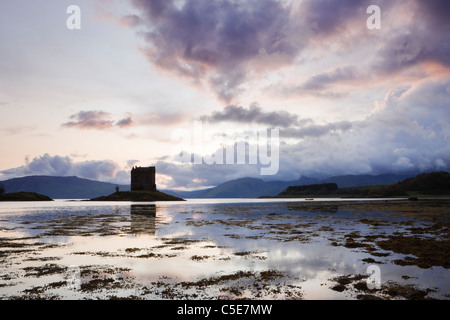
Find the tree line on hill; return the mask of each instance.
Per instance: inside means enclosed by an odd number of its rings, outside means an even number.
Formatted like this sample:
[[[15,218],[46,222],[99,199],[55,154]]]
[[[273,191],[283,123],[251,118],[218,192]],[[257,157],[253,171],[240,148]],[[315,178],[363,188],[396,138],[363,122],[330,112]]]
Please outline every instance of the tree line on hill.
[[[277,196],[283,197],[306,196],[320,196],[353,197],[381,197],[437,195],[450,195],[450,173],[441,171],[443,172],[434,172],[421,174],[413,178],[408,178],[397,183],[388,185],[339,188],[335,183],[309,185],[303,186],[290,186]]]

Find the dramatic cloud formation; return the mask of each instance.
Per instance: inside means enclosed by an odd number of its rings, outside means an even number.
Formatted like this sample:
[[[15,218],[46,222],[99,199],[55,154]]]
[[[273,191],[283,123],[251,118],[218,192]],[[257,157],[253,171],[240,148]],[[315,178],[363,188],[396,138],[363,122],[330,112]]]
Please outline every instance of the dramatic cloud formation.
[[[450,112],[450,2],[445,0],[402,0],[163,0],[93,1],[82,0],[83,11],[96,13],[83,19],[83,31],[68,32],[64,27],[57,28],[62,19],[58,6],[46,5],[38,15],[33,13],[40,5],[20,5],[18,1],[9,1],[0,12],[0,39],[6,49],[1,64],[0,106],[5,115],[0,120],[0,132],[8,138],[0,142],[8,157],[2,160],[2,169],[14,167],[28,154],[35,158],[19,168],[2,171],[3,177],[36,173],[58,175],[71,174],[106,179],[121,179],[133,164],[156,164],[165,184],[175,187],[198,188],[245,176],[261,177],[260,164],[216,165],[180,163],[172,151],[180,145],[173,135],[183,129],[182,144],[195,144],[197,131],[186,129],[202,121],[204,137],[201,152],[186,148],[201,157],[211,155],[227,143],[219,142],[221,137],[236,134],[234,142],[244,139],[247,132],[260,132],[265,129],[279,129],[279,172],[272,179],[290,180],[303,175],[318,177],[345,174],[365,174],[417,172],[448,169],[450,165]],[[368,8],[372,4],[381,8],[381,29],[367,28]],[[80,162],[75,157],[39,156],[48,153],[60,155],[83,154],[84,159],[114,159],[104,161]],[[78,105],[98,106],[88,110],[72,109]],[[44,34],[47,42],[39,41]]]
[[[449,54],[450,46],[450,2],[441,0],[423,1],[415,0],[417,1],[408,1],[411,18],[407,28],[397,29],[387,40],[377,53],[378,60],[375,66],[386,72],[397,72],[409,67],[426,62],[435,62],[450,68],[450,58]]]
[[[429,81],[413,88],[402,88],[388,93],[382,107],[372,115],[363,120],[350,123],[343,123],[340,131],[330,131],[329,134],[319,135],[319,139],[307,139],[288,147],[291,154],[296,154],[297,164],[292,164],[305,172],[328,174],[336,172],[380,174],[386,172],[418,172],[447,169],[450,165],[450,137],[449,132],[450,126],[444,119],[449,119],[448,99],[450,80],[443,82]],[[332,124],[330,129],[335,129],[336,124]],[[322,129],[329,129],[325,125]]]
[[[213,89],[222,100],[228,102],[245,90],[244,86],[255,75],[259,76],[293,63],[304,51],[315,50],[321,47],[329,50],[331,45],[340,43],[350,49],[360,43],[371,45],[367,31],[364,27],[367,16],[366,9],[374,2],[369,0],[316,0],[294,1],[261,0],[239,1],[220,0],[216,1],[187,0],[181,2],[173,0],[133,0],[132,2],[141,12],[140,16],[126,15],[123,20],[132,21],[128,25],[137,27],[145,42],[146,57],[152,64],[170,72],[188,77],[195,84],[206,84]],[[376,3],[383,8],[383,20],[393,26],[396,18],[402,23],[389,34],[376,39],[383,41],[376,47],[374,54],[367,57],[371,63],[369,67],[344,66],[330,72],[318,74],[305,83],[284,90],[283,94],[312,94],[319,97],[332,98],[342,97],[343,93],[325,90],[333,84],[368,80],[367,73],[393,73],[420,63],[434,61],[450,67],[449,48],[449,4],[442,0],[430,1],[409,0],[400,2],[381,0]]]
[[[262,72],[291,63],[303,46],[296,20],[292,15],[292,7],[286,2],[267,0],[233,1],[223,0],[212,1],[190,0],[182,2],[171,0],[156,1],[152,0],[133,0],[132,2],[141,12],[141,16],[133,19],[133,21],[145,21],[146,29],[142,33],[147,45],[145,50],[147,58],[156,66],[189,78],[195,83],[210,85],[221,99],[229,102],[240,90],[240,86],[255,73]]]
[[[400,87],[387,93],[385,99],[377,103],[374,112],[363,120],[318,124],[311,120],[301,124],[296,115],[290,115],[292,121],[282,121],[287,126],[280,128],[280,137],[284,139],[280,146],[280,156],[279,173],[271,179],[292,180],[303,175],[324,178],[335,175],[354,174],[382,174],[386,172],[404,174],[416,174],[420,172],[446,170],[450,169],[450,125],[446,119],[450,119],[450,111],[448,107],[450,90],[450,80],[442,81],[429,80],[417,86]],[[215,185],[224,181],[244,176],[261,177],[259,171],[261,165],[239,165],[227,166],[202,164],[198,165],[185,164],[181,165],[161,161],[157,164],[162,173],[172,177],[170,185],[183,185],[192,188]],[[215,113],[205,118],[216,122],[227,121],[241,122],[241,117],[245,117],[245,123],[249,123],[268,113],[255,106],[248,109],[232,106],[225,109],[223,113]]]

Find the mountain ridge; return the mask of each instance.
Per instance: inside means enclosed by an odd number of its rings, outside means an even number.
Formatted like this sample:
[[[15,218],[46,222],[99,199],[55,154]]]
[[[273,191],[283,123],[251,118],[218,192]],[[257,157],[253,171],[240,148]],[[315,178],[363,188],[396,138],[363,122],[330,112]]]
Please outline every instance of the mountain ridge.
[[[116,186],[119,186],[119,189],[123,191],[130,191],[130,185],[119,185],[111,183],[98,181],[70,176],[66,177],[52,176],[45,176],[37,175],[35,176],[30,176],[10,179],[4,181],[0,181],[0,183],[8,193],[19,192],[33,192],[46,195],[54,199],[88,199],[102,196],[110,194],[115,191]]]
[[[270,181],[266,181],[256,178],[242,178],[225,182],[215,187],[202,190],[178,192],[173,190],[165,190],[166,193],[183,198],[248,198],[277,195],[290,186],[296,185],[300,186],[304,185],[328,183],[336,183],[340,188],[357,187],[372,185],[380,185],[396,183],[405,179],[414,177],[418,174],[407,174],[403,175],[393,174],[382,174],[382,175],[349,175],[337,176],[324,179],[318,179],[304,176],[296,180],[288,181],[282,181],[278,180]],[[249,186],[253,187],[249,192],[244,189]],[[361,176],[361,180],[357,178]]]
[[[163,192],[181,198],[254,198],[265,196],[277,195],[288,187],[294,185],[303,185],[323,183],[336,183],[340,188],[347,187],[355,187],[368,185],[387,184],[396,183],[407,178],[416,176],[416,174],[405,175],[389,174],[381,175],[347,175],[331,177],[326,179],[318,179],[304,176],[296,180],[286,181],[279,180],[267,181],[256,178],[246,177],[228,181],[211,188],[193,191],[159,190]],[[8,193],[17,192],[34,192],[46,195],[54,199],[90,199],[108,195],[115,192],[116,185],[122,191],[130,191],[130,185],[119,185],[112,183],[91,180],[72,176],[68,177],[46,176],[30,176],[26,177],[16,178],[0,181]]]

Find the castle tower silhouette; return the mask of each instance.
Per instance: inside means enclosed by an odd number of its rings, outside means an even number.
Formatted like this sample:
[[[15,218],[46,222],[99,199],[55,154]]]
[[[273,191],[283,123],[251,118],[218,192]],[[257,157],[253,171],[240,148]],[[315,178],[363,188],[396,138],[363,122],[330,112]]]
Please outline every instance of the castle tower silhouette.
[[[156,171],[155,167],[134,167],[131,171],[131,190],[134,191],[139,190],[156,191],[156,182],[155,175]]]

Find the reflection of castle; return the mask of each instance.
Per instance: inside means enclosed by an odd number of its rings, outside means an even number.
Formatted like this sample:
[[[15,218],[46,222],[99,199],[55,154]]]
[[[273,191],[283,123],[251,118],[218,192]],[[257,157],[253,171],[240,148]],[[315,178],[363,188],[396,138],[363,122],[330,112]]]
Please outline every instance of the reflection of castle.
[[[156,205],[152,204],[133,204],[132,206],[131,204],[130,213],[133,214],[143,215],[150,216],[156,216]]]
[[[156,233],[156,206],[152,204],[148,205],[147,204],[143,205],[131,205],[130,209],[131,217],[131,233],[135,235],[150,235],[154,236]]]
[[[131,171],[131,191],[139,190],[156,191],[155,172],[156,172],[155,167],[134,167]]]

